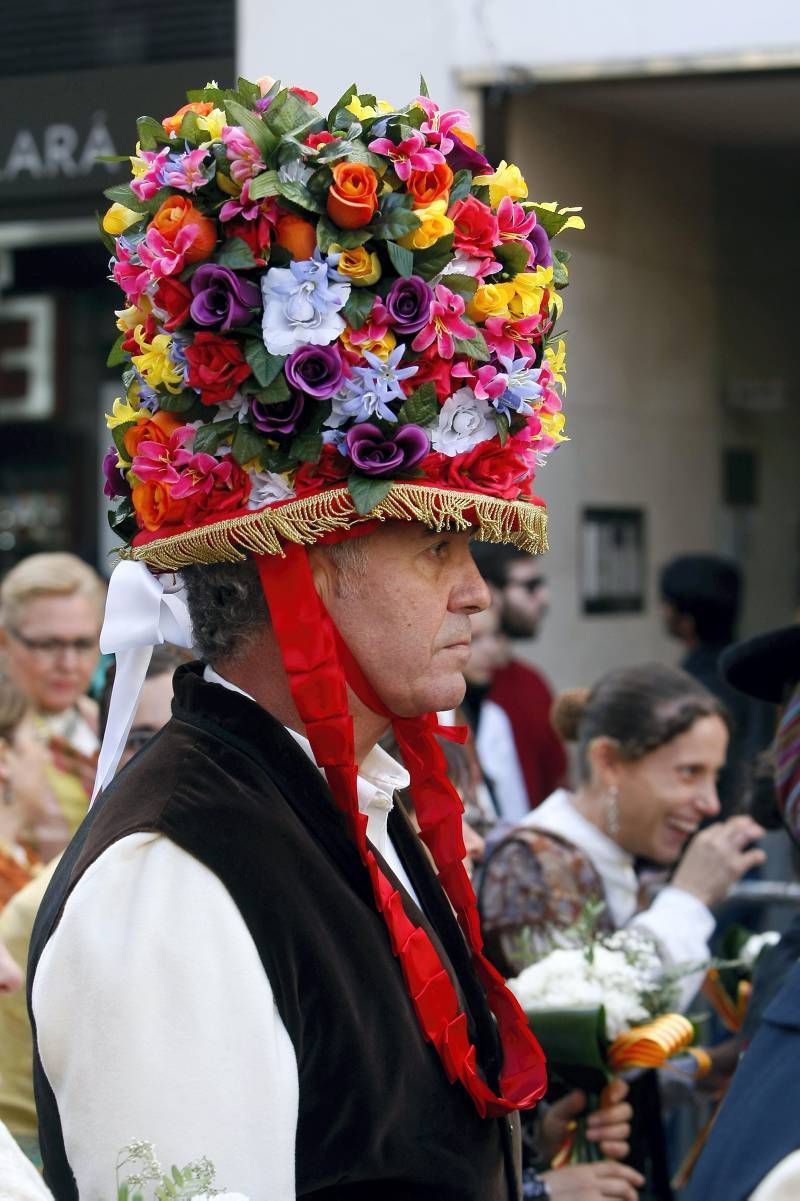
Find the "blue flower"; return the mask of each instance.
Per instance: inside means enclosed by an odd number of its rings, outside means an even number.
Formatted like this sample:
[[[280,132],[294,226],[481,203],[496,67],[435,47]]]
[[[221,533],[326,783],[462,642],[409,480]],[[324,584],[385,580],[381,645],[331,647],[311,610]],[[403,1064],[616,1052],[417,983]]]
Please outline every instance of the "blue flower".
[[[506,377],[507,385],[505,391],[491,402],[497,412],[507,415],[514,413],[529,415],[533,410],[528,402],[543,394],[543,386],[539,384],[540,368],[532,368],[526,359],[521,356],[513,360],[504,356],[500,358]]]
[[[299,346],[306,344],[325,346],[338,338],[345,328],[345,322],[339,313],[350,295],[350,286],[336,270],[315,251],[313,259],[292,263],[286,268],[271,267],[261,279],[264,308],[262,324],[264,344],[271,354],[288,355]]]
[[[406,398],[399,382],[414,375],[419,370],[415,364],[401,369],[399,365],[406,347],[401,344],[394,348],[385,361],[370,351],[363,352],[369,367],[355,367],[351,376],[332,398],[332,411],[325,424],[330,427],[339,428],[351,419],[358,423],[377,417],[390,422],[397,422],[397,416],[388,405],[393,401]]]

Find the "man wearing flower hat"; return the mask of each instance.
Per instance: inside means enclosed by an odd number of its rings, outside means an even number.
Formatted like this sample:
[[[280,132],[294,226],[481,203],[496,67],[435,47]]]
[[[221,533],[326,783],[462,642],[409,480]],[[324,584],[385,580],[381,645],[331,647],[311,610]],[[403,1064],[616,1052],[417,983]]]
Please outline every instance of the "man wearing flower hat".
[[[120,500],[112,523],[127,543],[111,586],[103,644],[117,653],[117,687],[98,778],[104,791],[64,858],[43,906],[32,948],[31,1014],[36,1038],[35,1073],[46,1178],[60,1200],[106,1196],[118,1150],[136,1137],[153,1141],[167,1163],[208,1154],[227,1186],[257,1198],[505,1199],[518,1197],[514,1119],[545,1091],[542,1055],[517,1004],[483,954],[475,902],[464,868],[459,803],[447,779],[434,713],[461,700],[470,616],[489,601],[468,549],[471,536],[545,550],[545,511],[531,491],[535,466],[561,438],[560,401],[549,345],[567,272],[549,240],[576,217],[531,203],[516,168],[493,170],[475,148],[463,111],[443,112],[424,94],[398,111],[350,88],[325,119],[310,94],[274,86],[265,94],[241,79],[235,92],[209,85],[164,123],[141,117],[131,184],[111,189],[112,275],[125,293],[117,350],[126,390],[107,420],[115,443],[106,460],[107,494]],[[193,640],[203,660],[176,673],[172,722],[108,785],[152,642]],[[408,780],[423,845],[391,798]],[[391,724],[406,768],[375,747]]]

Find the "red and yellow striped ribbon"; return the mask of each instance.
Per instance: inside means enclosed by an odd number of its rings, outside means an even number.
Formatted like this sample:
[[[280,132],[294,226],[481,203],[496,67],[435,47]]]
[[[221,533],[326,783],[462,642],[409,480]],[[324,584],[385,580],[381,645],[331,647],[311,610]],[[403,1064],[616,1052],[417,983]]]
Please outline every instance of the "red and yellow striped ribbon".
[[[694,1039],[694,1028],[687,1018],[679,1014],[665,1014],[646,1024],[635,1027],[618,1036],[611,1045],[608,1056],[609,1067],[616,1073],[632,1068],[659,1068],[671,1057],[687,1047]]]
[[[743,980],[739,981],[735,1002],[731,997],[721,982],[719,972],[716,968],[710,968],[707,972],[701,991],[727,1029],[733,1033],[738,1033],[742,1027],[749,1003],[752,987],[749,981]]]

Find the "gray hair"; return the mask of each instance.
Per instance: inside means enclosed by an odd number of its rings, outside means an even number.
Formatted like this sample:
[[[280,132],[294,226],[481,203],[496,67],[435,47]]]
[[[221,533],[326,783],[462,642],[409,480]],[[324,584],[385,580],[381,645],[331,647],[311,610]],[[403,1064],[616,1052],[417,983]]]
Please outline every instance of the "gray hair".
[[[182,569],[181,575],[185,585],[195,647],[204,660],[213,665],[227,659],[235,659],[245,655],[256,638],[271,622],[255,561],[248,558],[239,562],[189,566]],[[367,573],[369,537],[358,537],[321,548],[338,568],[337,594],[345,598],[355,594],[358,582]]]

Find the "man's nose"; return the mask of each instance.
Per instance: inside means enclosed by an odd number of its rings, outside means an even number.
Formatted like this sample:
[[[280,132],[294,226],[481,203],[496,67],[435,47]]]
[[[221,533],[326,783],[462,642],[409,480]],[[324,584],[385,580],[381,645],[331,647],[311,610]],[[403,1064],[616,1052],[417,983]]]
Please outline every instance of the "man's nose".
[[[492,602],[491,592],[470,555],[469,561],[465,566],[463,577],[451,594],[451,609],[458,612],[477,613],[482,612],[489,608]]]

